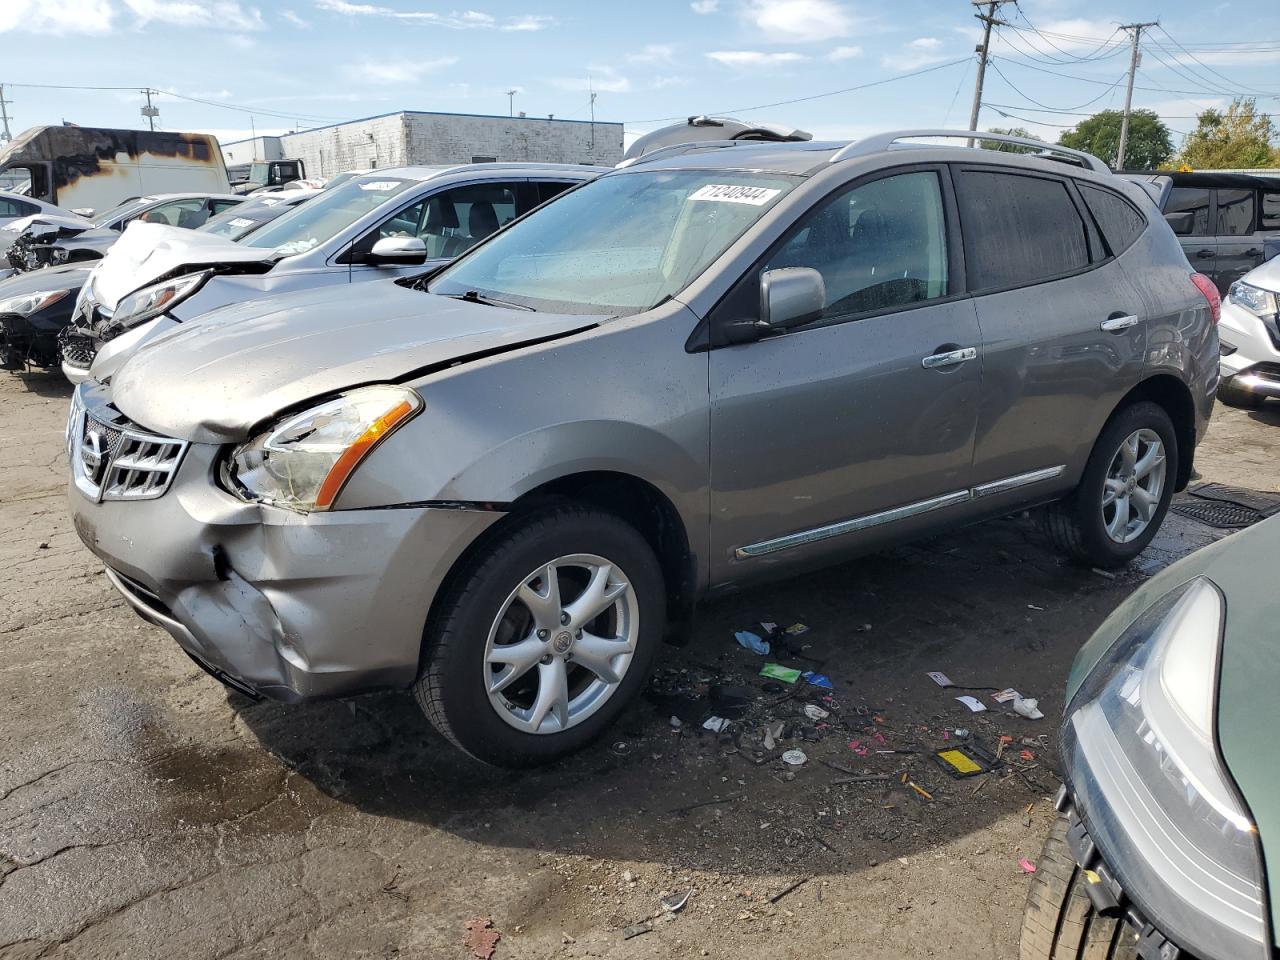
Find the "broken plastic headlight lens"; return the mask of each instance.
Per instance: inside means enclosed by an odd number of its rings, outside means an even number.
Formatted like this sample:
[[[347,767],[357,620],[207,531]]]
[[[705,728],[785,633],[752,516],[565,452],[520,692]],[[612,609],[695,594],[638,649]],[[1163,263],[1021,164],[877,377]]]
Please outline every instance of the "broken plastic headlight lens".
[[[390,384],[360,388],[299,414],[288,417],[265,432],[236,448],[222,467],[225,486],[245,498],[301,512],[329,510],[352,473],[375,446],[419,412],[423,403],[415,391]]]
[[[1236,281],[1230,286],[1228,296],[1232,302],[1259,317],[1275,317],[1280,311],[1280,307],[1276,293],[1264,289],[1241,281]]]
[[[55,303],[69,295],[73,291],[62,290],[33,292],[0,300],[0,314],[15,314],[27,317]]]
[[[201,273],[187,275],[142,288],[122,298],[115,308],[113,319],[115,323],[130,326],[136,325],[159,315],[194,293],[210,275],[210,270]]]
[[[1165,935],[1197,956],[1268,957],[1262,871],[1255,827],[1219,757],[1216,736],[1218,666],[1226,604],[1214,583],[1200,576],[1164,597],[1130,626],[1091,673],[1068,714],[1062,737],[1070,784],[1094,842],[1126,891]]]

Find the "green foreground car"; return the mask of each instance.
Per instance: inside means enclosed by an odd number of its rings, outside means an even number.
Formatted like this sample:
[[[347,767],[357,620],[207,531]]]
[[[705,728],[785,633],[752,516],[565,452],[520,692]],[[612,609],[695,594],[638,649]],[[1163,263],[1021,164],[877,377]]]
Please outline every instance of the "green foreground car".
[[[1021,960],[1191,960],[1251,960],[1276,956],[1280,885],[1268,886],[1268,872],[1280,869],[1280,770],[1275,743],[1280,729],[1280,667],[1276,617],[1280,609],[1275,573],[1280,554],[1279,516],[1207,547],[1160,573],[1126,600],[1104,623],[1077,656],[1070,675],[1061,739],[1064,785],[1058,796],[1059,816],[1047,840],[1029,894],[1021,938]]]

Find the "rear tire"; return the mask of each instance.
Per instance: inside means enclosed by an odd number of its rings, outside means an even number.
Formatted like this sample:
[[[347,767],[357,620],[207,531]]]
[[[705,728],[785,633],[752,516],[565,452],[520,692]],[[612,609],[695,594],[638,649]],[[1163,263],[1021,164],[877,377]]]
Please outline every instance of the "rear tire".
[[[581,748],[603,733],[642,689],[662,639],[666,609],[664,579],[653,549],[636,529],[613,514],[581,505],[556,505],[509,518],[461,566],[432,612],[424,638],[425,670],[413,688],[420,707],[440,733],[472,757],[495,766],[521,768],[550,762]],[[599,573],[601,601],[578,604]],[[579,620],[577,613],[598,607],[602,612]],[[549,704],[538,710],[545,684]]]
[[[1093,907],[1085,890],[1083,872],[1076,865],[1066,841],[1068,818],[1060,813],[1046,840],[1029,888],[1020,939],[1020,960],[1137,960],[1134,936],[1121,919],[1100,916]]]
[[[1244,409],[1257,409],[1263,406],[1266,398],[1236,385],[1233,378],[1224,378],[1219,385],[1217,393],[1217,398],[1228,406]]]
[[[1078,486],[1070,496],[1043,509],[1040,514],[1040,525],[1049,538],[1060,550],[1089,565],[1104,568],[1122,567],[1141,553],[1158,531],[1167,513],[1177,475],[1180,452],[1172,422],[1164,408],[1150,401],[1138,401],[1116,412],[1108,422],[1096,442]],[[1127,488],[1115,476],[1124,443],[1136,443],[1140,455],[1150,450],[1156,438],[1163,447],[1162,477],[1157,498],[1147,495],[1144,489]],[[1137,511],[1139,495],[1149,504],[1150,516],[1139,524],[1136,512],[1130,529],[1120,531],[1121,541],[1109,531],[1109,520],[1119,507],[1115,500],[1114,484],[1120,484],[1125,511]]]

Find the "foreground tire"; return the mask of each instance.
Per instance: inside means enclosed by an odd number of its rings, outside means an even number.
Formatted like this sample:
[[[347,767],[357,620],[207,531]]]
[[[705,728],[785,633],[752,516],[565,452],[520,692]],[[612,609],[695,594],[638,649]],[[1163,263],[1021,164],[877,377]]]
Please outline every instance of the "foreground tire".
[[[1225,404],[1229,406],[1245,409],[1257,409],[1263,406],[1266,398],[1241,387],[1234,382],[1234,378],[1225,378],[1220,382],[1217,392],[1217,398]]]
[[[1059,549],[1090,565],[1106,568],[1120,567],[1131,561],[1146,548],[1166,517],[1180,462],[1176,435],[1167,411],[1153,402],[1141,401],[1119,410],[1105,426],[1094,447],[1076,491],[1070,497],[1044,508],[1040,516],[1042,528]]]
[[[1019,960],[1137,960],[1134,937],[1122,920],[1097,915],[1084,888],[1084,876],[1072,857],[1066,841],[1068,821],[1066,816],[1059,814],[1046,841],[1029,889],[1020,938]]]
[[[661,640],[666,607],[663,576],[655,555],[641,534],[620,518],[598,509],[570,505],[546,508],[507,520],[465,561],[433,612],[425,636],[425,670],[414,687],[418,702],[434,726],[455,745],[477,759],[496,766],[525,767],[549,762],[581,748],[603,732],[643,687]]]

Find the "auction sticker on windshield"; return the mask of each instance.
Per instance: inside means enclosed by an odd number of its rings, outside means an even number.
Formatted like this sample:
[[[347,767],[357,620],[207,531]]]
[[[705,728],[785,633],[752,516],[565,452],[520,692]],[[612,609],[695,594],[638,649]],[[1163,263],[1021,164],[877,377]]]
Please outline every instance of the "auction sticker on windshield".
[[[402,181],[389,180],[391,181],[379,181],[363,182],[359,184],[360,188],[367,191],[381,191],[394,190],[401,185]]]
[[[690,195],[690,200],[738,203],[760,206],[765,205],[781,193],[781,190],[743,185],[729,185],[707,184]]]

